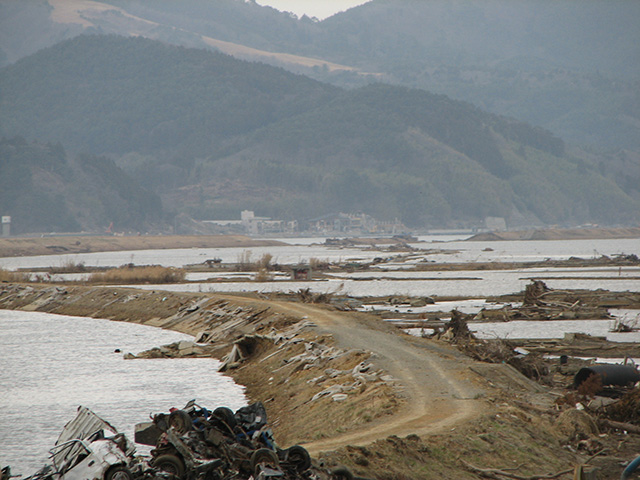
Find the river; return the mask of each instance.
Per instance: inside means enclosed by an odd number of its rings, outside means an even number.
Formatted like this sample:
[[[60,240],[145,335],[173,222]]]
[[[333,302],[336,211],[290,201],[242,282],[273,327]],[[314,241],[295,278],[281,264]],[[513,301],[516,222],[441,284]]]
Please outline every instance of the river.
[[[81,405],[91,409],[133,440],[134,424],[148,420],[151,413],[167,412],[171,407],[181,407],[192,399],[207,407],[227,406],[235,410],[246,404],[243,388],[218,372],[219,361],[208,358],[184,359],[145,359],[123,360],[123,352],[137,353],[153,347],[192,338],[186,335],[151,327],[91,318],[63,316],[42,313],[0,310],[0,466],[10,465],[14,474],[31,475],[46,462],[48,449],[53,446],[64,424],[75,417],[76,408]]]

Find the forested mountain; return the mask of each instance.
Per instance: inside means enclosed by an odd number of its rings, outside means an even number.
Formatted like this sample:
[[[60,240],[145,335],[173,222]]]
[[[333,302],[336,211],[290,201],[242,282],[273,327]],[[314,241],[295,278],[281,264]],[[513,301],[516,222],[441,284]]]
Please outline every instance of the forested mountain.
[[[85,154],[70,159],[61,144],[44,144],[27,141],[21,137],[0,140],[0,213],[12,216],[12,233],[19,234],[34,232],[68,232],[83,231],[105,232],[111,224],[119,231],[130,230],[136,231],[149,229],[152,225],[160,225],[163,220],[160,199],[154,194],[143,189],[108,158]]]
[[[422,91],[384,85],[377,85],[345,92],[325,106],[270,126],[256,133],[249,146],[225,158],[211,158],[196,162],[196,176],[203,179],[204,190],[223,191],[224,182],[235,178],[280,194],[253,203],[252,207],[273,215],[284,212],[294,217],[317,215],[319,206],[325,211],[345,209],[360,210],[386,220],[397,217],[411,227],[452,224],[451,219],[468,224],[488,216],[504,216],[512,226],[542,222],[549,224],[568,222],[628,223],[636,220],[640,203],[599,172],[597,162],[564,151],[564,143],[549,133],[506,118],[488,114],[468,105]],[[195,215],[209,216],[224,203],[205,195],[187,204]]]
[[[244,0],[154,0],[99,0],[87,5],[79,0],[0,1],[0,61],[11,62],[39,48],[87,31],[143,36],[185,46],[220,49],[233,55],[279,65],[340,86],[361,86],[374,80],[423,89],[468,101],[487,111],[510,116],[545,128],[569,142],[605,149],[628,149],[640,152],[640,11],[640,2],[624,0],[515,0],[507,3],[501,0],[375,0],[320,22],[305,17],[299,18]],[[298,54],[307,58],[290,58],[275,53]]]
[[[367,4],[328,19],[321,24],[325,40],[321,48],[326,58],[356,66],[366,71],[384,72],[386,82],[421,88],[471,102],[485,110],[507,115],[544,127],[570,142],[613,149],[622,148],[640,150],[640,28],[640,3],[621,0],[556,1],[552,0],[519,0],[508,2],[497,0],[433,0],[421,2],[408,2],[401,0],[375,0]]]
[[[96,35],[73,38],[0,69],[0,135],[10,138],[17,135],[42,142],[62,142],[68,151],[108,156],[146,187],[158,193],[170,214],[187,213],[198,219],[237,218],[241,209],[254,209],[257,214],[288,219],[304,219],[336,211],[361,211],[385,221],[398,218],[411,227],[480,224],[485,216],[504,216],[513,225],[539,223],[577,223],[628,224],[640,220],[639,182],[617,182],[621,172],[608,173],[603,157],[567,148],[562,140],[545,130],[505,117],[487,113],[472,105],[419,90],[380,84],[345,90],[262,64],[244,62],[219,53],[166,45],[146,39]],[[123,224],[141,223],[159,215],[157,209],[144,217],[148,196]],[[122,180],[128,193],[136,188]],[[618,159],[623,171],[628,171],[623,160]]]
[[[2,105],[0,133],[6,136],[19,135],[49,141],[64,140],[65,147],[78,151],[120,154],[131,152],[149,153],[191,158],[222,148],[235,136],[243,135],[271,122],[305,111],[329,99],[336,88],[265,65],[241,62],[223,54],[179,47],[166,47],[159,43],[140,38],[129,39],[113,36],[85,35],[41,51],[2,70]]]

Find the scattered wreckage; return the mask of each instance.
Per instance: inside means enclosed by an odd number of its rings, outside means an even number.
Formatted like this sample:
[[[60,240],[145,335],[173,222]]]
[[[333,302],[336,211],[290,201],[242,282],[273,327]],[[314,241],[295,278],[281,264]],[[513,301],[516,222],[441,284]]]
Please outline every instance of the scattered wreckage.
[[[134,456],[136,449],[124,434],[120,433],[112,426],[85,407],[79,407],[77,415],[73,420],[66,424],[50,452],[49,462],[37,472],[25,480],[132,480],[137,477],[145,477],[148,473],[138,458]],[[7,468],[6,478],[11,478],[10,470]],[[3,480],[6,473],[3,469]]]
[[[150,452],[153,458],[152,465],[161,470],[189,480],[198,477],[199,470],[210,468],[214,470],[233,471],[240,475],[259,477],[261,473],[269,471],[265,478],[277,477],[282,478],[313,478],[305,476],[299,477],[311,468],[311,459],[306,449],[300,446],[294,446],[284,450],[278,447],[273,437],[272,431],[267,425],[267,415],[263,405],[259,402],[239,409],[235,413],[226,407],[219,407],[211,411],[191,401],[181,410],[174,410],[167,414],[158,414],[153,417],[153,423],[136,425],[136,442],[157,447]],[[211,461],[217,464],[206,467]],[[218,478],[225,478],[223,474]]]
[[[135,455],[136,447],[127,437],[86,407],[79,407],[76,417],[65,426],[50,453],[49,463],[26,480],[264,480],[271,479],[294,480],[351,480],[356,478],[345,466],[328,469],[313,465],[311,457],[304,447],[297,445],[283,449],[276,444],[272,430],[268,427],[266,411],[260,402],[241,408],[235,412],[225,406],[212,410],[202,407],[192,400],[182,409],[172,409],[168,414],[160,413],[152,416],[151,422],[136,424],[135,442],[155,447],[148,456]],[[2,469],[2,480],[8,480],[12,477],[9,466]]]

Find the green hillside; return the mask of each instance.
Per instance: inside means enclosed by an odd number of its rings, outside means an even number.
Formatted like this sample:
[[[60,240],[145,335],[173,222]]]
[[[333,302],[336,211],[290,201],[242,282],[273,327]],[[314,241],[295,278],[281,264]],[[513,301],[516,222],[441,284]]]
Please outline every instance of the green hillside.
[[[480,224],[486,216],[504,216],[512,226],[536,223],[579,223],[628,224],[639,221],[640,205],[637,183],[625,184],[626,194],[601,166],[610,159],[567,149],[563,141],[545,130],[505,117],[489,114],[472,105],[420,90],[378,84],[347,91],[269,66],[240,61],[218,53],[165,45],[151,40],[110,36],[81,36],[37,53],[0,70],[0,135],[10,138],[17,135],[41,142],[61,142],[68,151],[107,156],[143,185],[161,197],[169,215],[187,213],[198,219],[237,218],[241,209],[254,209],[258,215],[301,220],[337,211],[361,211],[384,221],[398,218],[411,227]],[[158,212],[143,201],[122,224],[141,225],[148,219],[137,211],[158,217]],[[97,188],[105,191],[102,203],[108,203],[113,181]],[[91,157],[93,166],[110,164],[106,157]],[[72,216],[83,228],[86,223],[69,207]],[[112,176],[113,167],[99,175]]]
[[[112,222],[116,231],[133,231],[146,230],[161,224],[163,220],[160,199],[155,195],[143,189],[125,174],[109,159],[86,154],[71,159],[60,144],[44,144],[29,142],[20,137],[0,140],[0,213],[12,216],[12,233],[97,231],[104,232]]]
[[[202,155],[221,147],[233,137],[245,134],[267,124],[309,109],[330,98],[336,88],[268,66],[237,61],[231,57],[201,50],[166,46],[146,39],[111,36],[86,35],[75,38],[39,52],[3,69],[1,75],[2,96],[0,134],[7,136],[18,135],[50,141],[62,140],[67,148],[84,151],[121,154],[132,151],[170,155]]]
[[[250,206],[275,216],[284,211],[296,218],[317,215],[319,206],[325,211],[344,210],[361,210],[387,220],[398,218],[412,227],[447,224],[452,219],[469,222],[489,216],[502,216],[514,223],[541,222],[552,224],[570,222],[628,223],[637,220],[639,202],[622,191],[613,181],[602,176],[593,160],[564,153],[564,143],[547,132],[515,121],[481,112],[473,106],[421,91],[383,85],[376,85],[345,92],[327,105],[261,130],[252,137],[249,146],[230,156],[198,161],[195,172],[210,189],[219,189],[226,181],[233,179],[287,193],[253,202]],[[205,217],[227,204],[227,199],[201,198],[190,205],[192,215]]]

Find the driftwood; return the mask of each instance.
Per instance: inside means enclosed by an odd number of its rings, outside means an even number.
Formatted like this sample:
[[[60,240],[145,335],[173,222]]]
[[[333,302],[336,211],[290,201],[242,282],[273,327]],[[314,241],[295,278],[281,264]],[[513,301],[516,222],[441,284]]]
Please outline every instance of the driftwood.
[[[461,461],[464,466],[471,471],[487,478],[491,478],[499,480],[503,480],[506,478],[517,480],[552,480],[564,475],[570,474],[574,472],[574,468],[573,468],[552,474],[524,476],[508,472],[504,470],[496,469],[486,469],[480,468],[462,460]]]
[[[605,449],[602,449],[590,457],[583,463],[573,468],[550,474],[524,476],[509,472],[508,469],[484,469],[471,464],[462,460],[460,460],[465,467],[472,472],[486,478],[490,478],[498,480],[503,480],[506,478],[516,480],[552,480],[562,476],[570,474],[575,472],[605,451]]]
[[[525,287],[525,292],[524,296],[523,305],[526,306],[537,305],[540,296],[549,290],[545,283],[539,280],[532,280],[530,284]]]
[[[619,422],[606,419],[601,420],[608,426],[620,430],[624,430],[631,433],[640,434],[640,426],[624,422]]]
[[[533,280],[525,288],[523,304],[520,308],[513,309],[510,313],[511,319],[524,318],[552,320],[561,319],[611,318],[606,308],[599,306],[591,306],[582,303],[580,299],[575,300],[571,291],[551,290],[542,280]]]

